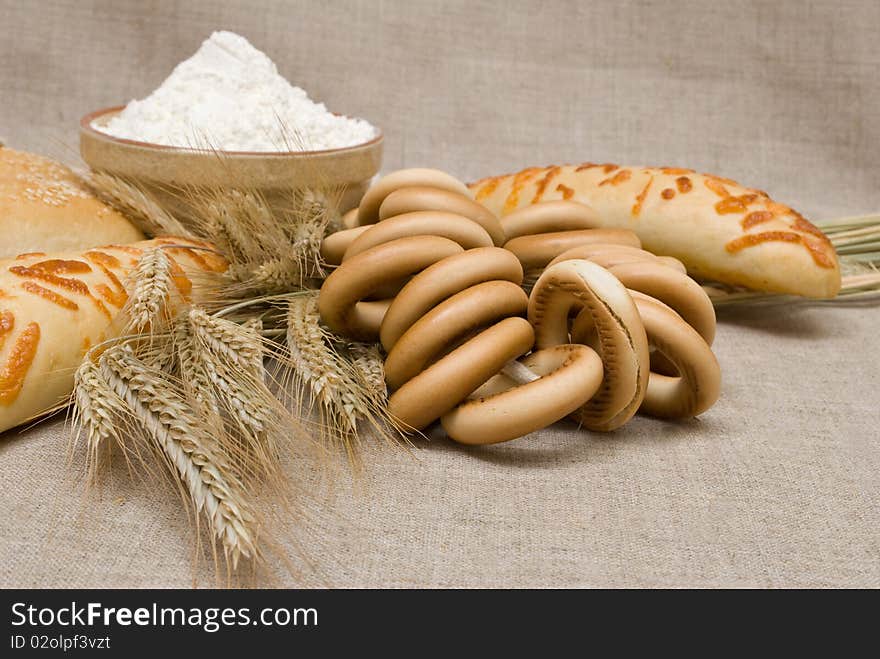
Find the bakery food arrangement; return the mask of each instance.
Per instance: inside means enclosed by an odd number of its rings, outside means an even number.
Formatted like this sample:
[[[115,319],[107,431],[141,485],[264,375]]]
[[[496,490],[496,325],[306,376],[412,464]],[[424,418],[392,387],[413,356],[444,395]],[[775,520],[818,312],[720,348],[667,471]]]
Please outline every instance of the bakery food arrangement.
[[[589,430],[610,431],[622,426],[638,410],[661,417],[692,417],[711,407],[720,392],[720,369],[710,348],[716,328],[712,302],[675,259],[657,257],[641,249],[638,237],[627,229],[600,229],[594,210],[573,201],[539,203],[499,220],[474,202],[461,184],[443,171],[401,170],[378,180],[357,211],[356,226],[327,236],[321,253],[338,267],[325,279],[317,305],[323,320],[333,332],[361,341],[380,341],[387,354],[384,371],[390,391],[389,412],[404,428],[418,432],[439,419],[451,438],[466,444],[496,443],[516,438],[569,416]],[[522,286],[524,272],[540,271],[528,297]],[[651,349],[662,364],[672,373],[651,372]]]
[[[359,444],[367,437],[411,445],[437,427],[458,445],[488,445],[511,441],[560,421],[614,441],[636,414],[665,420],[707,415],[722,395],[722,368],[713,352],[717,304],[761,301],[865,299],[878,289],[877,273],[847,257],[873,248],[864,226],[849,221],[831,227],[831,238],[795,211],[759,190],[688,169],[591,164],[531,168],[466,184],[447,171],[409,167],[366,183],[380,167],[381,133],[366,121],[337,116],[280,77],[272,61],[236,34],[216,33],[153,94],[118,111],[93,113],[83,119],[82,155],[95,170],[82,175],[47,159],[0,146],[0,417],[3,431],[70,404],[74,449],[84,452],[89,482],[99,482],[111,456],[119,453],[165,470],[203,526],[212,557],[230,571],[265,559],[277,516],[290,511],[289,456],[317,443],[318,454],[340,450],[356,464]],[[284,107],[298,139],[265,122],[272,104]],[[284,157],[296,162],[310,182],[278,177]],[[241,97],[241,114],[217,111]],[[272,182],[253,179],[271,161]],[[124,152],[125,167],[114,168],[113,156]]]

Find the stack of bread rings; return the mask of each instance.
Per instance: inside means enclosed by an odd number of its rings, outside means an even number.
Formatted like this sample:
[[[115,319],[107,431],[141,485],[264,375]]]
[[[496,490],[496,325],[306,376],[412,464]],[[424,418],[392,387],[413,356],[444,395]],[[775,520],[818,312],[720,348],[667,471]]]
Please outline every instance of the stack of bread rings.
[[[380,342],[386,353],[385,374],[390,391],[389,412],[404,428],[419,432],[439,419],[450,438],[465,444],[490,444],[514,439],[568,417],[590,430],[609,431],[624,425],[638,410],[653,416],[675,418],[695,416],[712,406],[720,392],[720,369],[710,347],[716,320],[710,300],[677,260],[644,252],[634,232],[615,229],[597,229],[594,211],[581,203],[565,201],[544,202],[499,218],[475,201],[465,185],[446,173],[429,169],[405,169],[383,177],[366,193],[359,207],[344,216],[345,229],[325,238],[321,256],[334,269],[321,287],[318,306],[322,321],[335,333],[357,340]],[[533,285],[524,288],[524,272]]]

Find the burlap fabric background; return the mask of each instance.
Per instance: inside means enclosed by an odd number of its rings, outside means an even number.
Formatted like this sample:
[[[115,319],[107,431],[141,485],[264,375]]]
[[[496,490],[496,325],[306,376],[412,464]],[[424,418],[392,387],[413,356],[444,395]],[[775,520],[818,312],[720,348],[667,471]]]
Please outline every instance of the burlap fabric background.
[[[9,144],[75,159],[77,118],[93,109],[147,94],[216,27],[239,31],[276,60],[282,73],[339,111],[363,115],[387,131],[386,168],[429,164],[471,178],[537,164],[585,160],[689,166],[754,184],[816,219],[880,209],[880,87],[877,83],[880,6],[875,2],[339,2],[18,2],[0,1],[0,133]],[[879,308],[803,307],[723,314],[715,347],[724,371],[723,397],[702,419],[678,424],[639,418],[612,436],[591,435],[560,426],[495,449],[465,450],[438,436],[411,454],[370,451],[361,484],[353,490],[343,477],[330,497],[312,502],[308,535],[291,533],[310,553],[315,567],[294,578],[278,566],[269,585],[404,586],[880,586],[880,410]],[[64,426],[53,422],[0,438],[0,586],[183,586],[210,582],[209,571],[193,570],[185,517],[174,499],[119,482],[98,501],[85,502],[66,476]],[[304,485],[319,491],[321,476],[298,463]]]

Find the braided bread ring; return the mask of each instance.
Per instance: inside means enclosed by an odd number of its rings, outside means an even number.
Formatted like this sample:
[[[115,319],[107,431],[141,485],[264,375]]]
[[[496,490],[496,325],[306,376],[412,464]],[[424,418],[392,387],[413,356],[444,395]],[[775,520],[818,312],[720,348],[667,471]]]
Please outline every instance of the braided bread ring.
[[[445,356],[410,380],[390,396],[388,403],[388,412],[402,424],[416,430],[420,430],[450,411],[496,373],[508,362],[531,350],[534,338],[534,332],[530,323],[523,318],[509,317],[484,330]]]
[[[591,243],[628,245],[634,247],[640,247],[639,239],[634,232],[624,229],[588,229],[586,230],[564,231],[522,236],[509,240],[503,247],[514,253],[522,264],[525,271],[544,267],[558,255],[568,250],[578,246]]]
[[[440,211],[454,213],[469,218],[484,228],[491,237],[494,245],[501,246],[506,240],[504,230],[499,219],[486,208],[469,197],[448,190],[423,186],[415,186],[398,189],[389,194],[382,203],[379,210],[379,221],[416,211]]]
[[[572,311],[583,309],[580,315],[590,318],[598,332],[598,350],[605,366],[605,374],[598,394],[572,416],[589,429],[607,431],[621,426],[633,416],[642,402],[647,387],[649,371],[649,351],[647,337],[636,306],[622,283],[603,267],[585,260],[568,260],[547,268],[534,286],[529,303],[528,317],[535,329],[537,349],[569,343],[569,317]]]
[[[468,218],[452,213],[433,211],[416,211],[384,220],[374,225],[353,241],[347,248],[343,257],[343,262],[364,251],[383,243],[405,237],[421,235],[437,236],[447,238],[457,243],[465,249],[493,246],[493,242],[489,234],[479,224]]]
[[[586,205],[577,202],[565,201],[551,201],[528,206],[508,214],[502,219],[501,223],[508,240],[526,235],[597,228],[601,226],[598,216],[593,209]]]
[[[441,417],[441,422],[448,435],[457,442],[468,444],[492,444],[509,440],[543,428],[573,413],[593,397],[601,385],[603,377],[603,364],[596,352],[586,346],[566,344],[537,351],[522,359],[522,363],[540,378],[521,386],[501,373],[475,392],[474,396]]]
[[[384,285],[416,273],[444,258],[462,252],[462,247],[449,239],[435,236],[417,236],[398,239],[369,249],[346,261],[327,277],[322,286],[318,302],[318,310],[323,321],[331,330],[358,340],[377,340],[380,324],[376,322],[377,314],[376,305],[362,301]]]
[[[650,344],[671,361],[680,375],[672,377],[651,372],[646,394],[640,411],[653,416],[671,418],[693,417],[709,409],[716,401],[720,393],[721,374],[718,362],[708,345],[689,324],[676,314],[674,310],[652,297],[633,291],[633,297],[646,330]]]
[[[523,275],[520,263],[509,251],[495,247],[472,249],[447,258],[429,267],[416,276],[401,290],[396,299],[397,304],[390,308],[382,323],[380,334],[382,344],[386,351],[390,351],[405,332],[436,305],[453,295],[471,286],[489,281],[507,281],[517,284],[521,284]]]
[[[379,219],[379,209],[387,196],[398,189],[415,186],[424,186],[443,189],[460,194],[472,200],[473,195],[462,182],[448,174],[439,170],[422,168],[413,168],[396,171],[385,176],[371,186],[362,199],[359,205],[356,226],[375,224]]]

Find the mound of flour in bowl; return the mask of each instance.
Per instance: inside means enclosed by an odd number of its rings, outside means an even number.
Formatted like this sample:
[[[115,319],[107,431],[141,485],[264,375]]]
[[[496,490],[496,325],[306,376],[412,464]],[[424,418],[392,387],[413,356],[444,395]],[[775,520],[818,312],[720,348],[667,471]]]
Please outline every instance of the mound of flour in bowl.
[[[131,101],[122,112],[103,126],[94,126],[98,130],[116,137],[171,146],[239,151],[299,151],[333,149],[365,143],[375,137],[376,129],[364,120],[334,115],[323,104],[312,101],[303,89],[292,85],[280,75],[271,59],[255,48],[242,36],[226,31],[212,33],[192,57],[180,63],[158,89],[144,99]]]

